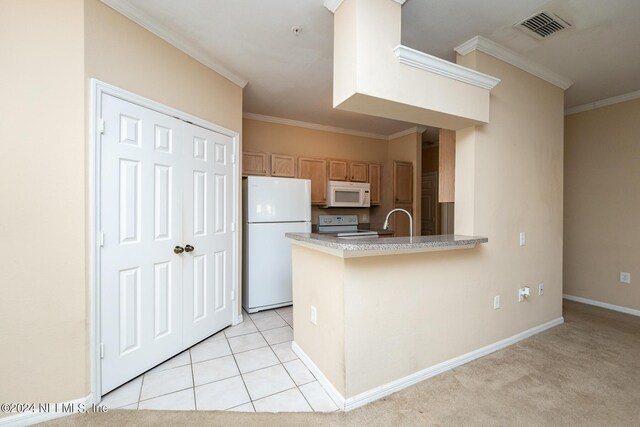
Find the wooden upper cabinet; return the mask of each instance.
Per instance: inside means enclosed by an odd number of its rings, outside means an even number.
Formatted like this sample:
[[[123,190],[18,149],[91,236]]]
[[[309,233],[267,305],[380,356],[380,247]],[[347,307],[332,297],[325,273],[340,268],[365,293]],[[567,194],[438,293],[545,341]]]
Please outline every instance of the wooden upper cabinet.
[[[367,163],[359,162],[349,162],[349,180],[355,182],[368,182],[368,176],[369,168]]]
[[[309,158],[300,157],[298,160],[298,179],[311,179],[311,201],[313,205],[325,205],[327,201],[327,159]]]
[[[268,156],[266,153],[250,152],[243,152],[243,157],[242,172],[243,176],[254,175],[260,175],[264,176],[268,175]]]
[[[282,177],[295,178],[295,157],[287,155],[275,154],[271,154],[271,176],[278,177]]]
[[[328,160],[329,180],[334,181],[348,181],[348,165],[347,161],[330,159]]]
[[[413,164],[410,162],[398,161],[394,161],[393,168],[393,199],[395,204],[413,204]]]
[[[369,171],[370,193],[370,199],[371,205],[380,205],[381,201],[381,164],[369,164]]]

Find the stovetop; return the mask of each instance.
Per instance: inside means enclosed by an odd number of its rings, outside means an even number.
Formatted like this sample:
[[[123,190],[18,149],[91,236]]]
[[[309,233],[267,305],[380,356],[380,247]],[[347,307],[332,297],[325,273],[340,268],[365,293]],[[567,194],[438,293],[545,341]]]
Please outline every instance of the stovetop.
[[[354,238],[370,236],[373,237],[379,236],[377,232],[368,230],[359,230],[358,228],[359,224],[357,215],[320,215],[318,223],[318,234],[330,234],[335,235],[338,237],[350,237]]]

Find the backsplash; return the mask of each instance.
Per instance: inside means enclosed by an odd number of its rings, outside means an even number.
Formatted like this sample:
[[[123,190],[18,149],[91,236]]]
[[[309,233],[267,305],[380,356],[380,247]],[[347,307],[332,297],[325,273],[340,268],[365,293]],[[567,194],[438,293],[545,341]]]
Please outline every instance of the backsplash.
[[[321,208],[316,206],[312,206],[312,224],[318,224],[318,215],[358,215],[358,222],[361,224],[368,224],[370,221],[370,208]]]

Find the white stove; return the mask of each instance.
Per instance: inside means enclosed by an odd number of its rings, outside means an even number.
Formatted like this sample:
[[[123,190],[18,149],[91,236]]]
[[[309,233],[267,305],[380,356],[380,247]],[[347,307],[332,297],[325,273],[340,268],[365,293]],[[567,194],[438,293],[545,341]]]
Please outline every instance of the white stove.
[[[340,238],[374,238],[378,237],[378,233],[374,231],[364,230],[359,230],[358,227],[359,224],[357,215],[320,215],[318,225],[318,234],[333,234]]]

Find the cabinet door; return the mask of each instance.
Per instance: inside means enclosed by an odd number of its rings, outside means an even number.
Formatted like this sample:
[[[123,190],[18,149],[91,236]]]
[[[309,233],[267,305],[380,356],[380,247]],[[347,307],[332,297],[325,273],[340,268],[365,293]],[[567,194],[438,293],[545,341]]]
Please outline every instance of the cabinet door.
[[[300,157],[298,163],[298,177],[302,179],[311,179],[311,200],[313,205],[322,205],[326,204],[327,198],[327,160],[314,158],[304,158]]]
[[[410,224],[409,217],[403,212],[395,212],[393,215],[392,224],[394,233],[394,237],[406,237],[410,236]],[[405,205],[401,204],[399,205],[395,205],[395,208],[401,208],[406,210],[413,215],[412,205]]]
[[[350,181],[357,182],[368,182],[368,164],[360,162],[349,162],[349,175]]]
[[[348,181],[348,162],[341,160],[329,160],[329,180],[336,181]]]
[[[277,154],[271,154],[271,176],[278,177],[282,177],[295,178],[295,159],[293,156]]]
[[[413,204],[413,165],[411,162],[395,161],[394,160],[393,183],[394,203],[407,204]]]
[[[376,205],[380,205],[381,201],[381,165],[377,164],[369,164],[369,171],[370,193],[370,201],[372,206]]]
[[[266,153],[248,152],[243,152],[243,163],[242,167],[243,171],[243,176],[253,175],[257,175],[266,176],[268,173],[268,157]]]

